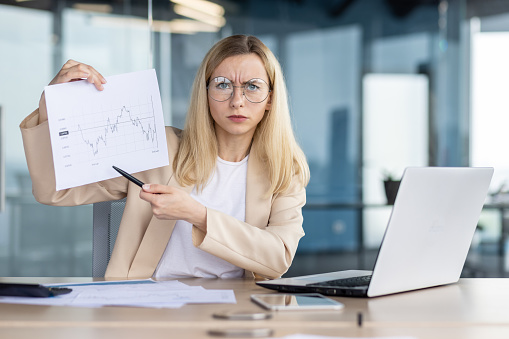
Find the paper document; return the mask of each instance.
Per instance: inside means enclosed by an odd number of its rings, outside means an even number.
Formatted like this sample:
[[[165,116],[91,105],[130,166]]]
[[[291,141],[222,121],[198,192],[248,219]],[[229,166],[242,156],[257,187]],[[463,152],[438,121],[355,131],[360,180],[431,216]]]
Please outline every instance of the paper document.
[[[161,308],[178,308],[189,303],[237,303],[233,290],[208,290],[200,286],[189,286],[178,281],[162,281],[144,280],[128,281],[90,283],[82,284],[59,284],[50,286],[64,286],[72,288],[72,293],[47,298],[13,297],[0,297],[0,303],[28,304],[35,305],[64,306],[84,307],[123,306]]]
[[[353,337],[325,336],[318,335],[298,334],[293,334],[295,335],[290,335],[283,337],[277,338],[280,339],[354,339]],[[416,337],[404,336],[385,336],[381,337],[377,336],[378,337],[361,337],[364,339],[417,339]],[[277,339],[275,338],[268,338],[271,339]]]
[[[56,180],[56,189],[60,190],[109,179],[120,175],[111,167],[114,165],[128,172],[133,173],[164,166],[169,164],[161,99],[155,69],[107,77],[103,92],[98,90],[85,80],[49,86],[45,86],[45,93]]]

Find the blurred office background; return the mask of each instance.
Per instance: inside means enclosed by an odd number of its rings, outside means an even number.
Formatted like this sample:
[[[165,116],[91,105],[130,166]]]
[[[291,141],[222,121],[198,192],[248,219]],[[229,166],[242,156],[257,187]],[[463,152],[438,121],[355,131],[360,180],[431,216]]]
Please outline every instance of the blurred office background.
[[[509,178],[509,113],[509,0],[503,0],[189,0],[112,0],[108,1],[2,0],[0,4],[0,145],[1,151],[0,276],[90,276],[92,271],[92,206],[53,207],[37,204],[33,197],[18,125],[37,105],[43,89],[69,58],[93,65],[105,76],[153,68],[157,70],[166,124],[183,127],[191,85],[198,66],[208,49],[221,38],[233,34],[257,35],[276,54],[285,72],[296,134],[309,160],[312,178],[307,191],[308,203],[304,210],[306,236],[301,241],[295,261],[287,276],[350,268],[371,268],[391,210],[384,192],[384,178],[399,179],[407,166],[495,166],[495,175],[463,275],[491,277],[507,275],[505,213],[506,182]]]

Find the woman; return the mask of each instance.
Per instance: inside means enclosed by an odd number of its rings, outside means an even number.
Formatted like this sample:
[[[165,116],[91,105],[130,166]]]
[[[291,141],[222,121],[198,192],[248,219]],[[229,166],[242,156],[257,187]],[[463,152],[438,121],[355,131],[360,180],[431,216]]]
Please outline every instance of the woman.
[[[226,278],[243,276],[273,278],[280,277],[291,265],[299,240],[303,236],[301,207],[305,204],[305,187],[309,180],[309,169],[304,155],[295,140],[292,130],[283,75],[278,61],[266,46],[255,37],[236,35],[224,39],[215,44],[204,58],[195,78],[185,127],[183,131],[170,127],[166,128],[170,165],[135,174],[142,181],[148,183],[142,189],[122,177],[60,191],[56,191],[44,93],[37,109],[20,124],[29,169],[33,184],[33,193],[38,201],[45,204],[67,206],[127,198],[124,213],[115,245],[106,273],[106,277],[217,277]],[[91,66],[68,60],[50,84],[57,84],[85,78],[99,90],[104,90],[105,78]]]

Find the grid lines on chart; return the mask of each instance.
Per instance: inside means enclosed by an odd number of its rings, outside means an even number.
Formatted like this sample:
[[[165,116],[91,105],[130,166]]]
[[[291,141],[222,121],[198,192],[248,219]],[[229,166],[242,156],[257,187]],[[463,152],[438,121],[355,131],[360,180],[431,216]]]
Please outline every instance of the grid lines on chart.
[[[157,135],[155,117],[152,96],[146,98],[133,100],[131,97],[129,103],[119,103],[114,106],[88,106],[74,112],[69,120],[69,146],[73,150],[74,158],[81,160],[73,161],[74,165],[80,162],[92,162],[111,157],[153,149],[157,150],[159,145]]]

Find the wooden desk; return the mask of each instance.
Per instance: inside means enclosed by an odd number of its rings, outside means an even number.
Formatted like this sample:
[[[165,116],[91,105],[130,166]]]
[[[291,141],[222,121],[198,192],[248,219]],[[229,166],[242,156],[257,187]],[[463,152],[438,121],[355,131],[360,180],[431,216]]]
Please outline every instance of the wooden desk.
[[[509,279],[497,279],[462,279],[458,284],[370,299],[335,298],[345,304],[345,309],[340,311],[276,312],[272,319],[259,321],[230,321],[211,318],[214,312],[222,310],[245,310],[260,311],[259,307],[248,300],[251,293],[277,293],[258,287],[251,280],[185,279],[179,280],[189,285],[200,285],[210,289],[234,289],[238,304],[203,304],[187,305],[179,309],[155,309],[122,307],[82,308],[16,305],[0,304],[0,338],[53,338],[120,338],[124,339],[137,338],[212,338],[206,333],[211,328],[270,328],[274,330],[274,338],[297,333],[350,337],[395,336],[412,336],[422,339],[460,338],[465,339],[476,338],[509,338]],[[90,281],[90,278],[0,278],[4,282],[20,281],[45,283],[67,281]],[[357,313],[362,311],[364,320],[362,328],[357,325]]]

